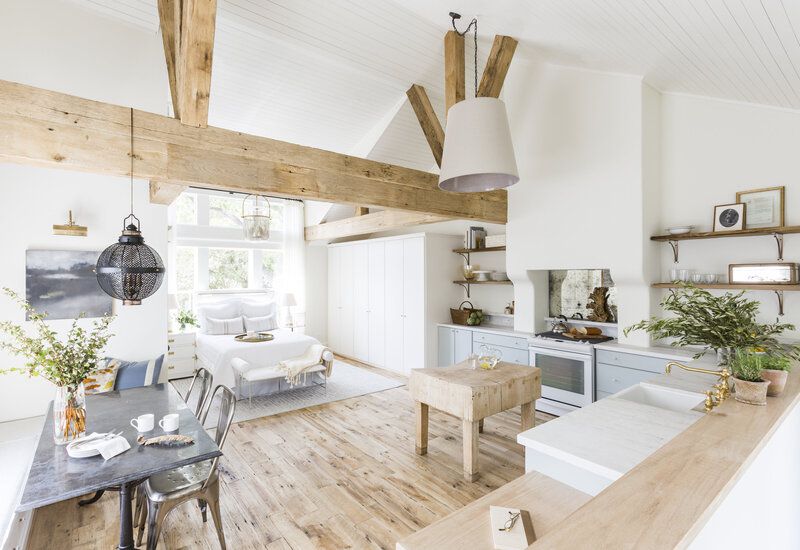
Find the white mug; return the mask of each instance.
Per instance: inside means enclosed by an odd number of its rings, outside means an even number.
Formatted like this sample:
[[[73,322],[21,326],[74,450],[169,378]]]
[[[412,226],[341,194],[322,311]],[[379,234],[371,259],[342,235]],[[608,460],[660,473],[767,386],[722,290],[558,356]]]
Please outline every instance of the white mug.
[[[148,413],[135,418],[130,421],[131,426],[137,429],[138,432],[143,433],[151,431],[154,429],[154,414]]]
[[[175,413],[164,415],[164,417],[159,421],[159,426],[166,432],[170,432],[177,431],[179,427],[179,414]]]

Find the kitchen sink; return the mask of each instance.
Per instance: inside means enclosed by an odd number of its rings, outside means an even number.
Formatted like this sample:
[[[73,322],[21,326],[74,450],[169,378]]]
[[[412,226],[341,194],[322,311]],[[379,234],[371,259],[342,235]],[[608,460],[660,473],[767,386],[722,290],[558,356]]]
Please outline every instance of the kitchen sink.
[[[640,383],[619,392],[613,397],[668,410],[679,412],[686,412],[704,404],[705,398],[702,394],[645,383]]]

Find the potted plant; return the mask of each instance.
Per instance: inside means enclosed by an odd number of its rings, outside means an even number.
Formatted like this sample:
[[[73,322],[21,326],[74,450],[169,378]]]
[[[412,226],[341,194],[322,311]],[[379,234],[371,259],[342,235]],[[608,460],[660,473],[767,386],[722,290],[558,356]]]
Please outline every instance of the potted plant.
[[[767,396],[778,396],[783,392],[791,366],[791,361],[785,357],[782,357],[766,354],[761,357],[761,368],[762,366],[761,378],[770,382],[767,392]]]
[[[99,355],[112,335],[108,329],[113,317],[106,316],[96,320],[90,329],[83,328],[79,322],[83,314],[74,320],[64,339],[59,338],[57,332],[46,323],[46,314],[38,313],[30,304],[6,287],[2,291],[14,300],[26,311],[34,329],[34,336],[29,335],[22,326],[8,321],[0,322],[0,330],[9,336],[8,340],[0,342],[0,348],[27,359],[24,366],[0,369],[0,374],[15,372],[46,379],[56,386],[56,396],[53,404],[54,438],[57,445],[65,444],[85,434],[86,416],[84,381],[86,377],[97,369]]]
[[[661,303],[661,308],[674,315],[664,318],[652,318],[627,327],[624,331],[625,335],[634,330],[645,330],[655,339],[673,339],[671,345],[675,347],[698,346],[703,347],[693,358],[699,358],[710,350],[716,351],[720,365],[730,365],[733,350],[759,348],[771,355],[791,359],[800,359],[800,347],[782,345],[775,337],[787,330],[795,330],[794,325],[777,323],[761,324],[756,319],[760,303],[744,298],[744,291],[734,294],[728,293],[718,296],[689,284],[683,284],[676,289],[671,290]]]
[[[758,354],[745,350],[740,349],[735,352],[731,365],[735,382],[735,399],[741,402],[756,405],[766,405],[767,391],[771,381],[762,379],[763,362],[762,361],[763,355]]]
[[[191,326],[195,327],[199,326],[195,315],[192,311],[181,309],[178,313],[175,320],[178,324],[180,331],[184,332],[187,326]]]

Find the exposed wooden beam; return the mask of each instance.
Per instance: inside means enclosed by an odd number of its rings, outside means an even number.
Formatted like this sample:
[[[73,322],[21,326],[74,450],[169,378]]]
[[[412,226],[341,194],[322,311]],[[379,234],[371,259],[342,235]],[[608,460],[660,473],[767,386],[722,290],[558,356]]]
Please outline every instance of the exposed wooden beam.
[[[518,43],[516,39],[508,36],[496,35],[478,88],[478,96],[483,97],[499,97],[508,70]]]
[[[465,52],[464,37],[453,31],[448,31],[445,36],[444,42],[445,68],[445,91],[446,113],[451,106],[465,98]]]
[[[180,105],[179,110],[181,123],[198,127],[207,127],[208,115],[217,4],[216,0],[172,0],[180,3],[180,23],[179,48],[176,60],[177,67],[176,76],[177,98]]]
[[[355,209],[355,216],[361,216],[369,214],[369,207],[357,206]]]
[[[180,119],[180,103],[177,76],[177,57],[180,46],[181,0],[158,0],[158,8],[163,46],[164,50],[173,110],[175,118]]]
[[[150,202],[154,204],[170,205],[173,201],[177,199],[180,194],[187,189],[187,186],[178,184],[167,183],[155,181],[150,181],[149,190]]]
[[[425,89],[421,85],[413,84],[407,92],[407,96],[411,105],[414,110],[423,132],[430,147],[437,165],[441,167],[444,137],[444,131],[438,118],[432,106]]]
[[[503,190],[486,193],[449,193],[437,189],[438,176],[434,174],[322,150],[212,127],[195,128],[165,116],[136,110],[134,176],[154,181],[339,203],[414,211],[448,217],[505,223],[507,216],[507,194]],[[124,176],[129,173],[130,112],[127,108],[0,80],[0,160],[4,161]]]
[[[362,235],[404,227],[446,221],[451,218],[431,214],[386,210],[369,214],[321,224],[304,228],[306,241],[321,240],[328,240],[352,236]]]

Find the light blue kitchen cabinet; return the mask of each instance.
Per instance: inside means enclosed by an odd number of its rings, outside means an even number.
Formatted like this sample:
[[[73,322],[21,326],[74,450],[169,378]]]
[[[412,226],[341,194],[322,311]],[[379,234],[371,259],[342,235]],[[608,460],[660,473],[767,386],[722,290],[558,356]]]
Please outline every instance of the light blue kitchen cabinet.
[[[438,337],[437,366],[441,367],[452,364],[455,351],[455,346],[454,329],[440,326],[438,329]]]
[[[438,345],[437,362],[438,366],[448,366],[466,360],[472,352],[472,331],[468,329],[459,329],[440,326],[438,329]]]
[[[472,331],[465,329],[453,329],[454,333],[454,350],[453,363],[458,363],[466,360],[472,352]]]

